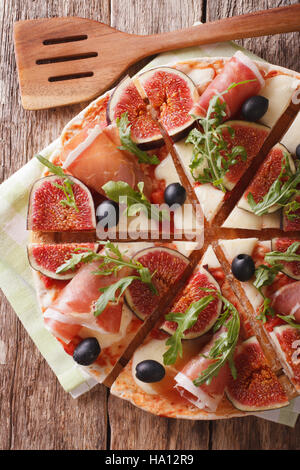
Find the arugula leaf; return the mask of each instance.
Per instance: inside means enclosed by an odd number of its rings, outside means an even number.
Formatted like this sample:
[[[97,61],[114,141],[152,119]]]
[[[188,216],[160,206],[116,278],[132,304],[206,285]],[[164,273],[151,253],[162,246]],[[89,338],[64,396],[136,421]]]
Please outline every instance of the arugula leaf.
[[[163,357],[163,361],[165,365],[170,365],[175,363],[178,356],[182,357],[182,339],[184,339],[184,332],[191,327],[196,323],[198,319],[199,313],[203,311],[215,298],[213,295],[208,295],[195,302],[192,303],[184,313],[177,313],[177,312],[166,315],[166,320],[176,322],[178,326],[176,330],[172,336],[166,341],[166,345],[171,347],[164,353]]]
[[[88,263],[98,259],[98,254],[91,250],[87,250],[79,253],[72,253],[71,257],[67,260],[61,265],[57,268],[56,273],[59,274],[65,272],[69,270],[74,270],[79,263]],[[78,250],[73,250],[75,251],[79,250],[77,249]]]
[[[71,207],[77,212],[80,212],[76,204],[75,197],[72,188],[72,186],[74,183],[64,172],[62,168],[54,164],[42,156],[37,154],[35,156],[44,166],[48,167],[50,171],[63,179],[63,184],[61,185],[57,183],[51,183],[56,187],[64,192],[66,199],[59,202],[62,204]]]
[[[262,296],[264,300],[259,310],[259,314],[256,318],[264,323],[267,321],[267,315],[272,317],[276,314],[271,306],[271,300],[264,295],[262,288],[272,284],[276,277],[283,267],[277,264],[273,266],[262,265],[258,266],[255,271],[255,280],[253,284],[258,290]]]
[[[300,242],[295,242],[289,246],[285,252],[275,251],[270,252],[266,253],[265,258],[266,262],[270,263],[268,264],[274,265],[279,261],[294,262],[292,261],[300,262],[300,254],[296,254],[300,246]]]
[[[144,163],[156,165],[160,163],[160,161],[156,155],[151,156],[146,152],[141,150],[137,145],[131,138],[131,125],[129,122],[128,115],[127,111],[121,115],[121,118],[117,118],[116,122],[119,132],[120,139],[122,144],[119,148],[126,151],[130,152],[137,156],[139,163]]]
[[[209,385],[214,377],[216,377],[221,369],[225,364],[227,360],[233,377],[235,379],[237,375],[233,357],[239,336],[240,328],[240,318],[237,310],[234,305],[219,293],[217,292],[218,297],[223,301],[223,312],[215,325],[214,332],[218,331],[223,327],[224,331],[218,336],[207,357],[214,360],[201,374],[200,376],[193,381],[195,386],[199,386],[205,383]],[[210,289],[201,289],[209,293]]]
[[[153,218],[158,221],[167,220],[171,220],[168,211],[164,210],[159,210],[153,203],[152,205],[143,192],[144,186],[144,182],[139,182],[137,185],[139,191],[135,191],[130,185],[125,182],[121,181],[109,181],[105,185],[101,186],[108,198],[118,203],[119,203],[121,197],[127,198],[127,215],[130,216],[136,215],[138,212],[143,211],[147,215],[149,219]]]
[[[284,208],[284,214],[287,218],[288,220],[292,220],[300,218],[300,215],[296,213],[300,208],[300,202],[299,202],[294,199],[286,204]],[[300,196],[300,192],[297,191],[296,196]]]
[[[129,276],[120,279],[113,284],[109,286],[99,289],[102,293],[98,299],[95,304],[94,311],[94,316],[98,316],[104,311],[107,306],[109,302],[118,303],[122,295],[129,285],[135,280],[141,278],[138,276]]]
[[[224,139],[223,130],[227,129],[231,137],[234,138],[234,129],[227,124],[223,122],[226,112],[226,103],[221,101],[221,97],[233,88],[247,83],[254,80],[247,80],[237,83],[233,83],[223,92],[212,97],[205,117],[194,116],[198,121],[203,130],[193,129],[189,134],[186,143],[191,143],[194,147],[193,154],[193,158],[190,165],[190,168],[193,178],[201,183],[211,183],[226,193],[224,182],[224,177],[231,167],[237,163],[238,155],[242,161],[246,161],[247,155],[245,148],[241,146],[234,146],[229,151],[229,143]]]
[[[277,314],[277,318],[278,317],[287,323],[294,328],[300,330],[300,324],[295,322],[295,318],[293,314],[285,315],[281,315]]]
[[[277,179],[274,181],[269,190],[262,200],[256,203],[251,192],[247,197],[249,204],[254,214],[260,216],[268,212],[269,209],[275,205],[279,205],[283,207],[287,205],[292,197],[298,192],[296,188],[300,182],[300,167],[297,168],[295,174],[292,173],[287,153],[285,153],[283,158],[281,171]],[[285,180],[287,176],[288,180]]]

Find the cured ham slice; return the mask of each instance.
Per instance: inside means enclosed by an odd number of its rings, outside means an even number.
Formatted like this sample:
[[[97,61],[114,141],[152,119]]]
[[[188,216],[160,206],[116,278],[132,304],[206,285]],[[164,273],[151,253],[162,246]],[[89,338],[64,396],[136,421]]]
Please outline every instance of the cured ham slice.
[[[208,355],[216,340],[222,333],[222,329],[213,336],[211,340],[198,355],[191,359],[185,366],[182,371],[175,376],[176,386],[175,386],[179,393],[200,409],[204,409],[210,411],[216,411],[216,410],[224,395],[225,389],[228,383],[230,376],[230,370],[227,363],[221,368],[217,376],[213,378],[209,385],[206,384],[196,387],[192,381],[199,377],[204,370],[210,365],[214,363],[214,359],[203,357]]]
[[[299,394],[300,392],[300,331],[288,325],[280,325],[282,326],[275,327],[273,331],[270,333],[279,358],[286,373],[294,385]]]
[[[63,148],[60,158],[63,163],[63,168],[83,182],[89,187],[104,195],[102,186],[109,181],[123,181],[127,183],[134,188],[140,180],[145,182],[145,192],[151,192],[151,180],[144,176],[135,157],[127,152],[121,151],[118,147],[120,144],[117,128],[112,125],[103,129],[98,125],[92,128],[87,127],[70,139]]]
[[[283,315],[290,315],[290,314],[294,315],[296,322],[300,324],[300,281],[296,281],[296,282],[288,284],[280,288],[274,295],[272,301],[272,305],[276,312],[277,313]]]
[[[47,328],[57,337],[61,339],[65,342],[69,342],[72,338],[78,334],[82,327],[86,327],[93,330],[103,333],[116,333],[119,331],[122,314],[123,301],[122,300],[117,304],[109,304],[103,312],[97,317],[94,316],[93,311],[94,304],[100,296],[100,288],[109,286],[121,277],[128,275],[129,271],[126,267],[119,271],[117,278],[115,275],[101,276],[94,274],[97,270],[101,262],[96,261],[81,267],[75,276],[60,293],[55,301],[45,310],[44,319]]]
[[[201,96],[196,106],[199,115],[205,115],[212,97],[225,91],[232,83],[236,83],[248,80],[254,80],[246,84],[242,84],[232,89],[227,93],[223,95],[221,99],[226,103],[226,119],[228,119],[236,113],[240,108],[244,101],[254,95],[258,94],[261,89],[264,85],[264,80],[255,63],[240,51],[237,51],[231,59],[227,62],[222,71],[209,85]]]

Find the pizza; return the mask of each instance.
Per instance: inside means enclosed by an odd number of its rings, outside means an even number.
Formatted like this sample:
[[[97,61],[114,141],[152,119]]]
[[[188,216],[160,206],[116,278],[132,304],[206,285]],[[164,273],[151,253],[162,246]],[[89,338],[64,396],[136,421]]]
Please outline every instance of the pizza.
[[[194,59],[153,68],[123,80],[114,88],[95,100],[66,125],[56,146],[50,155],[37,155],[44,168],[43,177],[33,184],[28,207],[29,261],[34,273],[36,292],[46,328],[53,334],[76,365],[110,388],[113,394],[149,412],[162,416],[191,419],[221,419],[284,407],[300,393],[300,297],[300,118],[297,94],[300,88],[300,75],[290,70],[251,59],[239,50],[230,58],[219,57]]]

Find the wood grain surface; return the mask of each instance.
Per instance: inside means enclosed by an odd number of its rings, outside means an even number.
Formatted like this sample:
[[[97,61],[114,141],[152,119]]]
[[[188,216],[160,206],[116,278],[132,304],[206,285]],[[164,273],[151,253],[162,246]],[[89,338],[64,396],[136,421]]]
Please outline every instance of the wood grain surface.
[[[30,339],[3,295],[1,295],[0,318],[0,339],[4,344],[5,357],[0,359],[0,449],[215,449],[300,449],[300,419],[294,429],[252,417],[222,421],[194,422],[155,417],[140,410],[110,395],[104,386],[97,386],[91,392],[76,400],[64,392],[50,369]],[[13,22],[20,19],[73,15],[99,20],[128,33],[151,34],[191,26],[196,20],[209,21],[262,9],[297,3],[296,0],[91,0],[2,0],[0,4],[1,32],[0,110],[1,182],[30,159],[33,154],[57,137],[66,122],[83,108],[85,104],[38,112],[26,111],[21,107],[12,39]],[[270,62],[300,71],[300,45],[299,34],[285,34],[278,36],[242,40],[243,45]],[[138,70],[145,61],[132,68],[131,72]]]

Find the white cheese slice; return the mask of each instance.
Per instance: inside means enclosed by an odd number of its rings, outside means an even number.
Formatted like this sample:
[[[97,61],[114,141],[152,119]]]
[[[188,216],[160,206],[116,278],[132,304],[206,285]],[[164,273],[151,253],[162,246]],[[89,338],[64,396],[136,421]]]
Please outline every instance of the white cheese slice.
[[[191,173],[189,166],[193,158],[193,151],[194,147],[191,143],[186,144],[185,141],[187,139],[183,139],[174,144],[175,149],[183,167],[186,174],[191,184],[194,184],[195,181]],[[193,173],[196,178],[203,173],[203,169],[208,166],[205,160],[198,168],[193,170]]]
[[[286,133],[283,137],[281,143],[288,149],[291,154],[295,155],[296,151],[296,147],[300,144],[300,113],[299,111],[295,119],[290,127]]]
[[[166,158],[156,167],[155,171],[155,175],[156,179],[160,179],[165,180],[166,186],[173,183],[178,182],[180,183],[180,179],[173,162],[172,156],[169,153]]]
[[[136,376],[136,365],[143,361],[151,359],[156,361],[163,365],[163,355],[169,347],[165,345],[165,340],[152,339],[148,342],[140,346],[135,352],[133,356],[132,367],[132,375],[137,385],[144,391],[149,394],[157,394],[157,391],[153,387],[151,383],[146,383],[139,380]]]
[[[249,238],[245,239],[223,240],[219,242],[221,247],[223,251],[230,264],[237,255],[242,254],[246,254],[251,256],[256,245],[258,240],[257,238]]]
[[[273,127],[279,118],[284,112],[288,106],[291,100],[292,96],[294,92],[300,85],[300,81],[294,77],[286,75],[278,75],[266,79],[264,88],[260,92],[259,94],[268,98],[269,102],[269,106],[267,111],[260,121],[261,123],[270,127]]]
[[[196,68],[188,69],[187,74],[193,81],[197,88],[201,88],[213,80],[214,76],[214,70],[210,67],[208,68]]]
[[[262,217],[262,229],[267,228],[280,228],[281,217],[280,212],[281,211],[276,211],[276,212],[269,214],[264,214]]]
[[[243,228],[256,230],[260,230],[262,227],[262,217],[257,216],[236,206],[225,221],[222,226],[226,228]]]
[[[209,268],[216,268],[220,267],[220,264],[211,245],[209,245],[202,259],[201,264],[203,266],[208,265]]]
[[[208,183],[195,186],[194,190],[197,197],[200,203],[205,217],[208,221],[212,220],[219,209],[224,199],[224,195],[223,191],[219,190]]]

